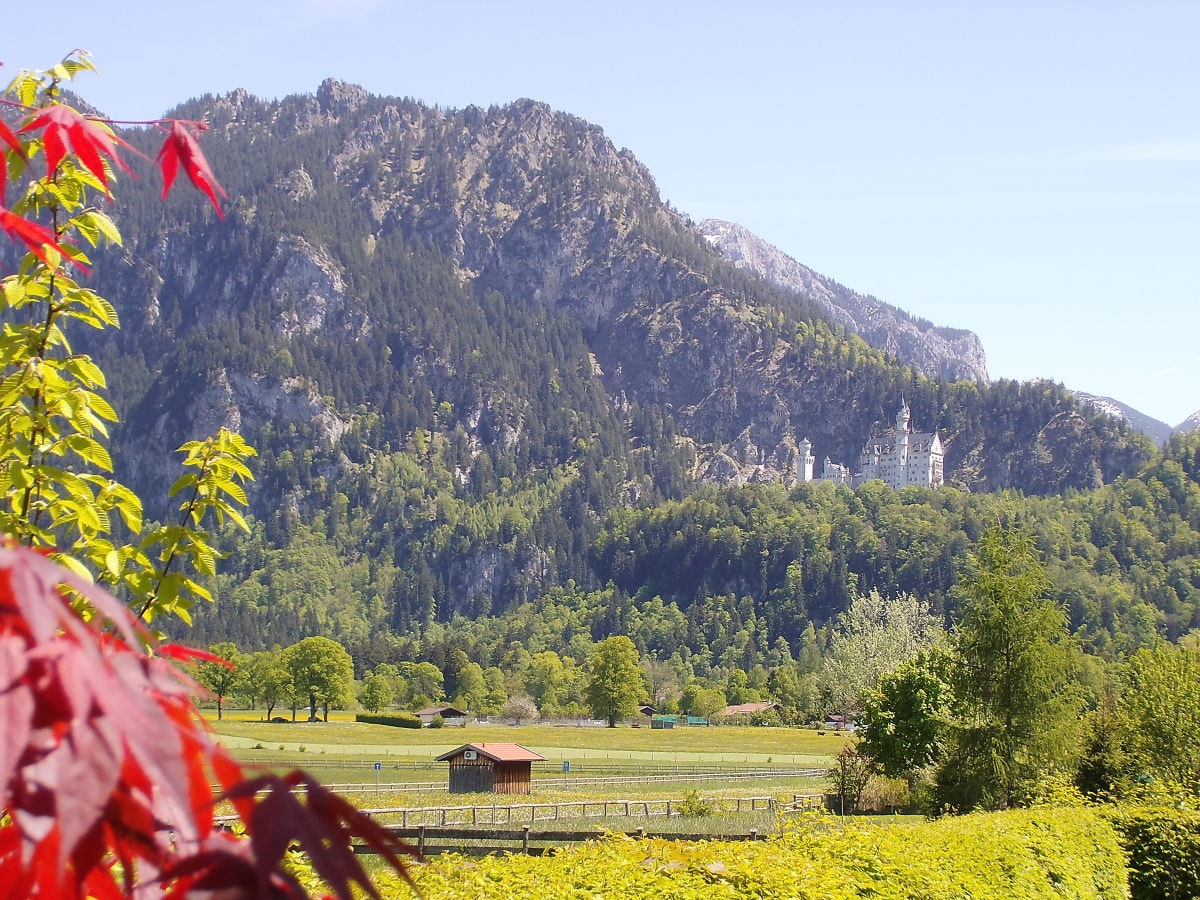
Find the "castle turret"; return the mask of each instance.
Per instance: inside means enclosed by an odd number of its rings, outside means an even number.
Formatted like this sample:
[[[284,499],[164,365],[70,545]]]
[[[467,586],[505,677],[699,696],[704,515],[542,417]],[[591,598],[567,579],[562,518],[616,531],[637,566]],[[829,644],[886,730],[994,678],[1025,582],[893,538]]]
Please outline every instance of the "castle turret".
[[[902,398],[902,403],[896,417],[896,438],[895,443],[896,463],[901,467],[907,466],[909,455],[909,441],[911,413],[906,401]]]
[[[812,482],[814,475],[814,470],[815,458],[812,453],[812,444],[806,437],[798,444],[799,456],[797,467],[797,477],[802,482]]]

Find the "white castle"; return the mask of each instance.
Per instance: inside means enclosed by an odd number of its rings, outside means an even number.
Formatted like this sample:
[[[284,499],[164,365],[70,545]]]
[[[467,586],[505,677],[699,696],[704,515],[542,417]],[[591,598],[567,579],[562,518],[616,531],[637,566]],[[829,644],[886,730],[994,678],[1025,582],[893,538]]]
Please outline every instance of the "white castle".
[[[871,435],[860,455],[858,472],[854,474],[848,466],[834,463],[826,456],[820,476],[814,477],[815,458],[812,454],[812,443],[806,438],[799,443],[798,478],[802,481],[828,481],[841,484],[856,485],[875,479],[882,480],[894,489],[910,486],[940,487],[944,484],[943,469],[944,451],[938,432],[926,433],[910,431],[911,411],[903,399],[894,428],[881,435]]]

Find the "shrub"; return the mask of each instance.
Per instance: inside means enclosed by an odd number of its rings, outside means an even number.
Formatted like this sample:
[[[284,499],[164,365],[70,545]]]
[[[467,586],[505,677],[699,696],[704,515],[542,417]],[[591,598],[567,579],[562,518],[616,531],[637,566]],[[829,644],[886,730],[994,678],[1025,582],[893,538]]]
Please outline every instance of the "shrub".
[[[678,807],[680,815],[690,818],[700,818],[710,816],[713,811],[713,805],[700,797],[696,790],[687,791]]]
[[[415,877],[426,900],[480,900],[509,895],[529,900],[554,900],[569,896],[708,898],[725,897],[787,897],[796,900],[853,900],[857,898],[974,898],[978,900],[1123,900],[1128,895],[1124,858],[1113,826],[1100,814],[1090,809],[1042,807],[891,826],[867,825],[835,828],[823,816],[801,822],[789,833],[762,841],[732,842],[710,841],[689,843],[657,839],[634,840],[621,836],[556,851],[551,857],[492,857],[464,864],[463,857],[443,856],[420,868]]]
[[[1112,819],[1127,855],[1132,900],[1177,900],[1200,897],[1200,812],[1167,806],[1119,807]]]
[[[444,717],[440,715],[435,715],[430,722],[430,728],[441,728],[445,727],[446,721]]]
[[[422,725],[420,718],[414,714],[405,712],[389,714],[376,714],[360,713],[355,715],[355,721],[367,724],[374,724],[395,727],[420,729]]]

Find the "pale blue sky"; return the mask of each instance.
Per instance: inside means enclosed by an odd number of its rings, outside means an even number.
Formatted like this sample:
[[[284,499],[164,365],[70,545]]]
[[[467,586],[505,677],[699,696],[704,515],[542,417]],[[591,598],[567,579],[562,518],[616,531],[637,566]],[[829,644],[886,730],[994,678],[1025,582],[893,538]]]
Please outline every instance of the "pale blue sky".
[[[1189,2],[827,2],[463,2],[362,0],[58,2],[28,11],[24,28],[8,15],[0,47],[6,70],[47,67],[76,45],[91,50],[102,74],[78,85],[86,98],[115,117],[151,117],[192,96],[243,88],[266,98],[313,91],[326,76],[353,82],[376,94],[407,96],[444,107],[483,106],[529,96],[591,121],[648,165],[666,199],[691,217],[738,221],[815,270],[935,322],[975,330],[983,340],[992,377],[1049,377],[1075,388],[1114,397],[1174,426],[1200,407],[1200,281],[1200,4]]]

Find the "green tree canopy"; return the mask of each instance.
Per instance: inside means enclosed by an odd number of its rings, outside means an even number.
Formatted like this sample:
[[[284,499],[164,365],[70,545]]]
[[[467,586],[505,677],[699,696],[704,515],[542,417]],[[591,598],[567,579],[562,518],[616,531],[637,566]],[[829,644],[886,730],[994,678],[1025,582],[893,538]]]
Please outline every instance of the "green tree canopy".
[[[949,716],[950,690],[941,673],[945,660],[936,650],[926,650],[894,671],[883,676],[878,689],[867,694],[858,721],[861,736],[859,747],[884,775],[893,778],[906,778],[912,788],[922,772],[938,760]]]
[[[1171,785],[1200,790],[1200,654],[1197,650],[1167,645],[1163,645],[1150,650],[1141,650],[1130,660],[1127,686],[1120,703],[1120,709],[1129,728],[1129,743],[1134,761],[1142,772]]]
[[[617,720],[632,716],[646,696],[639,655],[632,641],[624,635],[607,638],[599,644],[589,662],[589,673],[587,687],[587,699],[594,715],[607,720],[609,727],[615,727]]]
[[[224,698],[235,691],[244,675],[245,659],[236,646],[230,642],[222,642],[209,646],[209,653],[219,658],[222,662],[204,661],[197,667],[196,680],[213,695],[217,704],[218,720],[222,720]]]
[[[318,703],[323,707],[323,720],[327,722],[329,705],[345,704],[353,695],[354,670],[352,658],[340,643],[324,637],[308,637],[287,649],[287,660],[295,691],[298,696],[309,698],[310,714],[314,716]]]
[[[384,674],[372,674],[366,680],[359,697],[359,701],[365,710],[375,713],[391,704],[394,699],[394,692],[390,681]]]
[[[1019,801],[1040,776],[1072,768],[1078,755],[1079,693],[1073,678],[1077,660],[1064,611],[1046,596],[1052,584],[1029,536],[1012,530],[992,528],[983,535],[970,559],[971,567],[961,582],[962,619],[952,641],[954,656],[950,671],[956,717],[947,755],[937,777],[938,800],[955,808],[1006,808]]]

